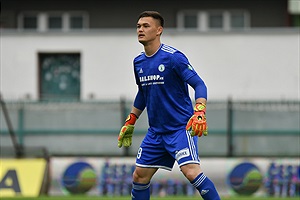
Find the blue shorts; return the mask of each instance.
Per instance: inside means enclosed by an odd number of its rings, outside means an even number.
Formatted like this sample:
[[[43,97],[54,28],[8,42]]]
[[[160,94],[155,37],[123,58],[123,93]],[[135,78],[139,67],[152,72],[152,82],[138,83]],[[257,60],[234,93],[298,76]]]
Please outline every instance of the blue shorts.
[[[136,162],[136,166],[150,168],[162,168],[171,171],[176,160],[179,166],[193,163],[200,164],[198,153],[198,149],[197,145],[198,137],[191,137],[189,131],[183,129],[178,131],[171,134],[160,134],[154,133],[149,130],[146,135],[141,144],[137,154]]]

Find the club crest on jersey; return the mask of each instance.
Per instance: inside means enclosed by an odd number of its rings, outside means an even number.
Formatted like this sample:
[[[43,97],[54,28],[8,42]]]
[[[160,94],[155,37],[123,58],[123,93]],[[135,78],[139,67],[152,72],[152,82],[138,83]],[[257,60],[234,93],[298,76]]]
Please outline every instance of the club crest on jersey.
[[[162,72],[165,70],[165,66],[162,64],[161,63],[158,67],[158,69],[161,73]]]
[[[143,69],[141,68],[139,71],[139,73],[143,73]]]

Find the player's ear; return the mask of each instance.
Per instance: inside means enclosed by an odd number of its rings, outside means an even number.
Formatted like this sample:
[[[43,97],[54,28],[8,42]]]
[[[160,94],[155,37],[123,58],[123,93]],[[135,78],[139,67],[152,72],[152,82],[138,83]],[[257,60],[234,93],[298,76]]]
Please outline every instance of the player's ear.
[[[159,26],[157,30],[157,35],[161,35],[163,31],[163,27],[161,26]]]

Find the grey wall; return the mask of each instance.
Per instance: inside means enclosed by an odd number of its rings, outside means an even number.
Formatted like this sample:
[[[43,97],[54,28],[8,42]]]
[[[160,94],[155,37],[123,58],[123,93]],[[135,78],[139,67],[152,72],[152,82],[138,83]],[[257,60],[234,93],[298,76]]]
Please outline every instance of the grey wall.
[[[192,65],[206,83],[208,87],[208,100],[225,100],[230,96],[235,99],[256,100],[266,100],[298,99],[299,87],[299,57],[298,46],[299,32],[291,29],[250,31],[244,32],[216,33],[182,32],[166,29],[161,39],[163,43],[171,45],[185,53]],[[32,100],[39,100],[39,76],[38,53],[68,53],[73,52],[80,53],[81,61],[81,89],[80,100],[89,100],[91,93],[97,100],[108,99],[119,99],[121,95],[129,99],[133,99],[137,91],[137,87],[134,79],[132,62],[134,57],[138,55],[143,49],[142,45],[137,42],[136,34],[134,29],[120,31],[110,30],[102,30],[83,33],[24,33],[5,31],[1,32],[1,74],[1,92],[5,99],[23,99],[29,96]],[[193,99],[193,93],[191,89],[191,96]]]

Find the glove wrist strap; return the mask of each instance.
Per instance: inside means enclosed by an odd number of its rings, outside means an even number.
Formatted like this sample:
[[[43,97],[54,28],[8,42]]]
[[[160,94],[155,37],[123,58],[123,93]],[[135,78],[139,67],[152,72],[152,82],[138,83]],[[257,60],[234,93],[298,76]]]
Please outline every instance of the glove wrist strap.
[[[138,118],[134,113],[130,113],[126,119],[125,122],[125,126],[130,125],[134,125],[136,121]]]
[[[196,103],[194,107],[194,112],[202,112],[206,113],[206,105],[202,103]]]

